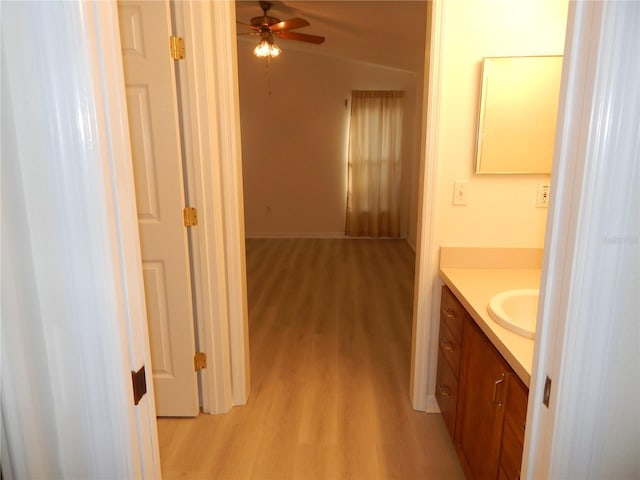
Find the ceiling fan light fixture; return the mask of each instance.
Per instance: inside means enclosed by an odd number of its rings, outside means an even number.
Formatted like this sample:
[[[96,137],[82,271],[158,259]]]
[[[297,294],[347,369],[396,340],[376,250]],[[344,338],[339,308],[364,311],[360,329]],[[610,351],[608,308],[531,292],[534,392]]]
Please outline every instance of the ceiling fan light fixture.
[[[259,43],[256,47],[253,52],[256,57],[262,58],[269,57],[273,58],[278,56],[281,52],[281,50],[273,41],[273,37],[270,33],[266,35],[263,35]]]
[[[254,17],[250,19],[250,23],[236,22],[250,29],[248,32],[239,32],[238,35],[260,35],[260,40],[258,44],[254,49],[253,54],[259,58],[266,58],[268,63],[271,58],[278,57],[282,50],[274,43],[274,36],[288,40],[292,40],[314,44],[320,44],[324,42],[325,38],[321,36],[295,32],[291,31],[311,25],[308,21],[297,17],[282,21],[275,17],[269,16],[268,13],[272,6],[272,2],[268,1],[259,1],[259,5],[263,12],[261,16]]]

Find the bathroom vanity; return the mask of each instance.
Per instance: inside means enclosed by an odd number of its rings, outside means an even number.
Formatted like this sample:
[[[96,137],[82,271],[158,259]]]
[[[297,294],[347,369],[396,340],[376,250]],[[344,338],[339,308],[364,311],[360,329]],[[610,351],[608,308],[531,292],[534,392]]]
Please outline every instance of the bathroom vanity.
[[[467,476],[471,478],[488,478],[519,479],[523,445],[528,393],[527,388],[471,318],[446,285],[442,291],[436,395],[444,419]]]
[[[436,398],[467,478],[484,479],[517,479],[520,475],[533,347],[533,339],[517,334],[494,321],[488,313],[488,301],[497,294],[514,288],[523,289],[537,288],[539,280],[539,267],[536,259],[515,265],[505,264],[496,265],[485,263],[489,257],[485,255],[480,263],[468,262],[458,263],[461,256],[456,254],[454,263],[447,263],[446,252],[441,258],[440,275],[444,282],[441,296]]]

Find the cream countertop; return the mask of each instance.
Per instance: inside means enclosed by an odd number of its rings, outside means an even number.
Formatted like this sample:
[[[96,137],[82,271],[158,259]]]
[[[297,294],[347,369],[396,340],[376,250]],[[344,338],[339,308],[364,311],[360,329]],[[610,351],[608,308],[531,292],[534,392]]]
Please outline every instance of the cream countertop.
[[[491,319],[487,309],[490,297],[505,290],[532,288],[538,288],[541,272],[540,268],[452,268],[441,265],[440,275],[444,282],[452,291],[474,320],[522,381],[529,387],[531,374],[534,344],[534,340],[523,337],[506,329]]]

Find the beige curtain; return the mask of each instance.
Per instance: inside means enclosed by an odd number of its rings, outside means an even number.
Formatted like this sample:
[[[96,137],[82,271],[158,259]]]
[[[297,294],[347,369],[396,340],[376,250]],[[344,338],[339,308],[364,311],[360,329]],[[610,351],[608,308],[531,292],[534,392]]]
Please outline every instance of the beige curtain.
[[[384,237],[400,237],[401,144],[402,140],[403,106],[404,91],[353,91],[352,96],[348,156],[348,183],[346,229],[346,235],[353,236]]]

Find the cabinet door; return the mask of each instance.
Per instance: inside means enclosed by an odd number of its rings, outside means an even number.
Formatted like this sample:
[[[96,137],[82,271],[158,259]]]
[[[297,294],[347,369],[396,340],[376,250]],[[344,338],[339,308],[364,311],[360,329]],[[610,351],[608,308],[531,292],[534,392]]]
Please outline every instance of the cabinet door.
[[[515,431],[509,422],[505,422],[504,425],[502,438],[501,455],[500,464],[504,477],[510,480],[515,480],[520,478],[520,473],[523,450],[523,445],[518,437],[518,432]]]
[[[504,411],[505,385],[509,368],[499,354],[479,330],[473,321],[469,320],[463,331],[463,356],[462,360],[456,434],[456,447],[468,478],[485,479],[496,479],[498,475],[500,449]]]
[[[501,469],[506,478],[510,479],[519,479],[523,452],[524,437],[528,395],[528,390],[515,375],[510,375],[507,384],[507,394],[505,410],[505,418],[502,437],[501,457],[500,461],[501,465]]]

